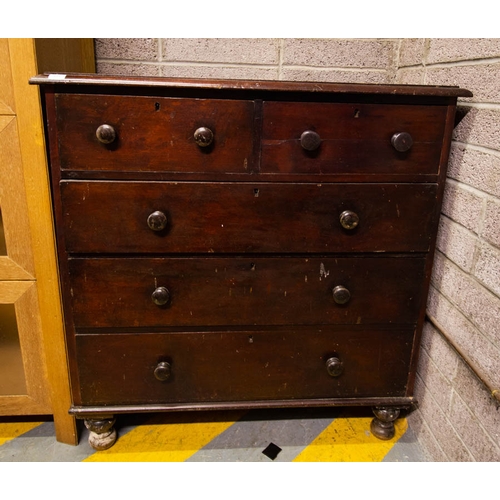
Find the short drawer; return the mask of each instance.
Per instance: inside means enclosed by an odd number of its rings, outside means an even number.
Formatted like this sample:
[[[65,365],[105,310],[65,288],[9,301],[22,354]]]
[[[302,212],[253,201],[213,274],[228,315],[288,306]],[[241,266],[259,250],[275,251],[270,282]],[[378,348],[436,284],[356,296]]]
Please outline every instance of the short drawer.
[[[57,94],[56,98],[57,120],[57,138],[60,166],[63,170],[78,170],[140,172],[164,171],[168,172],[247,173],[251,167],[253,146],[253,119],[254,105],[252,101],[219,100],[99,95]],[[214,140],[208,145],[199,146],[195,140],[195,132],[203,128],[211,131]],[[98,128],[104,125],[111,127],[115,135],[109,128],[99,133]],[[99,142],[98,135],[105,139],[110,143]],[[201,138],[207,138],[205,131]]]
[[[413,329],[387,331],[370,330],[352,331],[312,330],[302,331],[295,329],[283,331],[200,332],[87,335],[77,336],[77,361],[80,390],[80,401],[75,394],[76,405],[174,403],[331,398],[392,397],[405,396],[413,338]]]
[[[69,260],[69,294],[74,322],[77,329],[112,328],[187,327],[250,325],[337,324],[416,324],[421,301],[425,259],[420,257],[371,257],[348,258],[344,257],[270,258],[253,256],[225,258],[77,258]]]
[[[309,174],[364,174],[368,175],[385,174],[435,174],[439,172],[440,160],[447,106],[384,105],[357,103],[309,103],[265,102],[263,111],[262,153],[261,173],[278,174],[290,173]],[[411,135],[412,145],[407,151],[399,151],[409,142],[396,143],[398,150],[393,144],[393,135],[404,133]]]
[[[129,182],[63,181],[61,185],[63,231],[67,251],[71,253],[162,253],[283,253],[372,252],[425,252],[429,249],[434,223],[437,188],[435,184],[301,184],[269,183]]]

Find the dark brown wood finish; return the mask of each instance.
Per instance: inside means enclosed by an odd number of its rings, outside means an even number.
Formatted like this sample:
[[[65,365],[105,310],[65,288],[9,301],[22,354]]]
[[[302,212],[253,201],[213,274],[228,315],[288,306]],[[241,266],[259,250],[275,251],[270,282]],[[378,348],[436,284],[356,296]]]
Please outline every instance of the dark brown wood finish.
[[[447,115],[445,132],[443,136],[443,142],[440,163],[441,167],[436,200],[432,207],[429,207],[429,211],[433,211],[434,224],[431,233],[431,245],[427,257],[424,282],[422,287],[424,297],[427,297],[430,285],[437,239],[437,229],[440,217],[446,179],[447,166],[450,153],[456,108],[456,104],[452,104],[447,107]],[[413,394],[418,363],[420,352],[420,345],[423,327],[426,315],[426,308],[424,305],[420,310],[414,342],[411,365],[409,372],[408,383],[408,394]]]
[[[193,333],[80,335],[77,340],[80,376],[82,387],[82,400],[87,404],[132,404],[225,401],[244,401],[300,398],[304,399],[348,397],[400,397],[405,395],[407,370],[410,358],[413,329],[408,329],[389,332],[384,330],[338,331],[330,327],[325,330],[312,330],[216,332],[204,331]],[[329,375],[326,366],[327,360],[336,356],[342,362],[342,373],[337,376]],[[160,362],[171,364],[171,376],[166,380],[157,380],[154,372]]]
[[[241,80],[212,79],[167,78],[155,77],[109,76],[94,74],[68,74],[60,75],[47,73],[47,74],[35,76],[29,81],[33,84],[62,87],[70,87],[67,91],[71,93],[71,87],[77,87],[81,90],[92,94],[92,89],[102,90],[107,87],[120,88],[125,92],[131,93],[130,87],[145,89],[152,88],[168,93],[172,92],[176,89],[186,89],[192,93],[199,93],[204,90],[210,89],[226,93],[232,90],[240,90],[250,96],[252,91],[261,92],[302,92],[311,94],[346,94],[367,95],[408,96],[413,99],[423,96],[442,98],[472,97],[472,93],[468,90],[453,86],[411,85],[396,85],[345,83],[312,82]]]
[[[251,173],[253,144],[252,136],[253,114],[253,101],[245,101],[140,97],[97,96],[56,94],[56,100],[60,167],[64,170],[115,170],[129,172],[155,171],[192,172]],[[210,129],[214,138],[206,147],[195,142],[195,132],[202,127]],[[99,141],[96,132],[103,124],[115,130],[115,138],[104,143]]]
[[[261,172],[326,174],[357,173],[385,174],[390,173],[394,175],[413,173],[437,175],[446,108],[434,106],[384,105],[357,103],[308,103],[264,102]],[[393,135],[401,132],[409,133],[413,139],[413,146],[404,152],[397,151],[390,141]],[[300,138],[304,132],[316,133],[320,144],[311,151],[302,147]]]
[[[38,76],[31,81],[43,85],[61,279],[74,399],[72,413],[85,418],[97,444],[106,433],[106,447],[114,441],[113,414],[131,411],[145,411],[347,405],[374,405],[376,418],[371,432],[386,439],[401,408],[414,404],[413,387],[457,97],[470,97],[470,92],[454,87],[406,86],[138,78],[71,75],[63,77]]]
[[[256,183],[228,183],[104,182],[62,181],[61,194],[64,207],[63,222],[66,250],[71,253],[279,253],[380,252],[428,252],[433,219],[427,208],[435,202],[437,184],[310,184]],[[344,211],[353,211],[359,218],[359,224],[353,229],[345,229],[340,221]],[[150,229],[148,218],[157,211],[165,214],[165,228],[159,231]]]
[[[420,288],[414,284],[422,282],[425,262],[424,258],[368,257],[361,258],[329,257],[290,257],[260,258],[255,256],[251,258],[176,258],[136,259],[114,258],[70,259],[69,266],[73,316],[76,328],[221,326],[230,325],[365,324],[412,324],[416,322],[421,304]],[[171,296],[163,308],[154,304],[152,294],[159,287],[165,287]],[[351,296],[347,303],[339,305],[334,300],[333,291],[336,286],[347,287]]]

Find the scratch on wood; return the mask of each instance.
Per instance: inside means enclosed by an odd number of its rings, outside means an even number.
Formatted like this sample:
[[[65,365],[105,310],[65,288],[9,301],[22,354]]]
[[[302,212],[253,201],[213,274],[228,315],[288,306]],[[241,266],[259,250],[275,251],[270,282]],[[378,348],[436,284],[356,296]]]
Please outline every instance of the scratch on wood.
[[[326,278],[329,276],[330,272],[325,269],[324,263],[321,262],[320,265],[320,276],[319,278],[321,282],[322,278]]]

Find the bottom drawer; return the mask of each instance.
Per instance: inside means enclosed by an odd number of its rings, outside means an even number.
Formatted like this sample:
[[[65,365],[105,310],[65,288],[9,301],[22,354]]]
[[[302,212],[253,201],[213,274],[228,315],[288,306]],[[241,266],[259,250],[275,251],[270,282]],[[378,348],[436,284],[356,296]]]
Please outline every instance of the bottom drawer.
[[[234,402],[293,399],[380,397],[405,397],[414,330],[367,330],[333,331],[333,327],[323,329],[225,332],[110,334],[77,335],[77,361],[80,389],[80,399],[76,393],[74,397],[76,405],[189,403],[198,402]]]

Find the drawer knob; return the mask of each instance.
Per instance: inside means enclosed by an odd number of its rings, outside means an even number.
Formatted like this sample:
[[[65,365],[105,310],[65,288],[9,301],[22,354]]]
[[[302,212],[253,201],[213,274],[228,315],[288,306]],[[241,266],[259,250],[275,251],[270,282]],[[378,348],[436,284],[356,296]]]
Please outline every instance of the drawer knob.
[[[152,298],[153,303],[158,306],[162,306],[167,305],[170,299],[170,294],[169,290],[165,287],[157,287],[152,294],[151,298]]]
[[[394,148],[399,152],[406,152],[411,148],[413,144],[413,140],[410,134],[406,132],[399,132],[392,135],[391,142]]]
[[[350,300],[351,296],[350,292],[346,287],[339,285],[334,288],[332,292],[333,294],[333,298],[336,303],[340,305],[346,304]]]
[[[321,137],[316,132],[309,130],[302,132],[300,139],[300,143],[303,148],[308,151],[312,151],[317,150],[321,143]]]
[[[151,230],[159,232],[165,229],[167,225],[168,221],[167,216],[163,212],[159,211],[155,211],[148,216],[147,221],[148,226]]]
[[[214,135],[211,129],[207,127],[199,127],[194,133],[194,139],[197,145],[204,148],[209,146],[213,143]]]
[[[340,223],[344,229],[351,230],[355,229],[358,226],[359,222],[359,217],[355,212],[348,210],[346,210],[341,213],[339,220],[340,218]]]
[[[103,124],[98,127],[96,131],[96,136],[99,141],[104,144],[109,144],[115,141],[116,137],[116,132],[113,126],[107,124]]]
[[[157,380],[161,381],[165,381],[169,379],[171,375],[171,366],[169,362],[163,361],[164,362],[159,362],[154,371],[154,375]]]
[[[343,364],[341,360],[337,357],[334,356],[327,359],[326,363],[326,367],[328,374],[332,377],[337,377],[341,375],[343,371]]]

